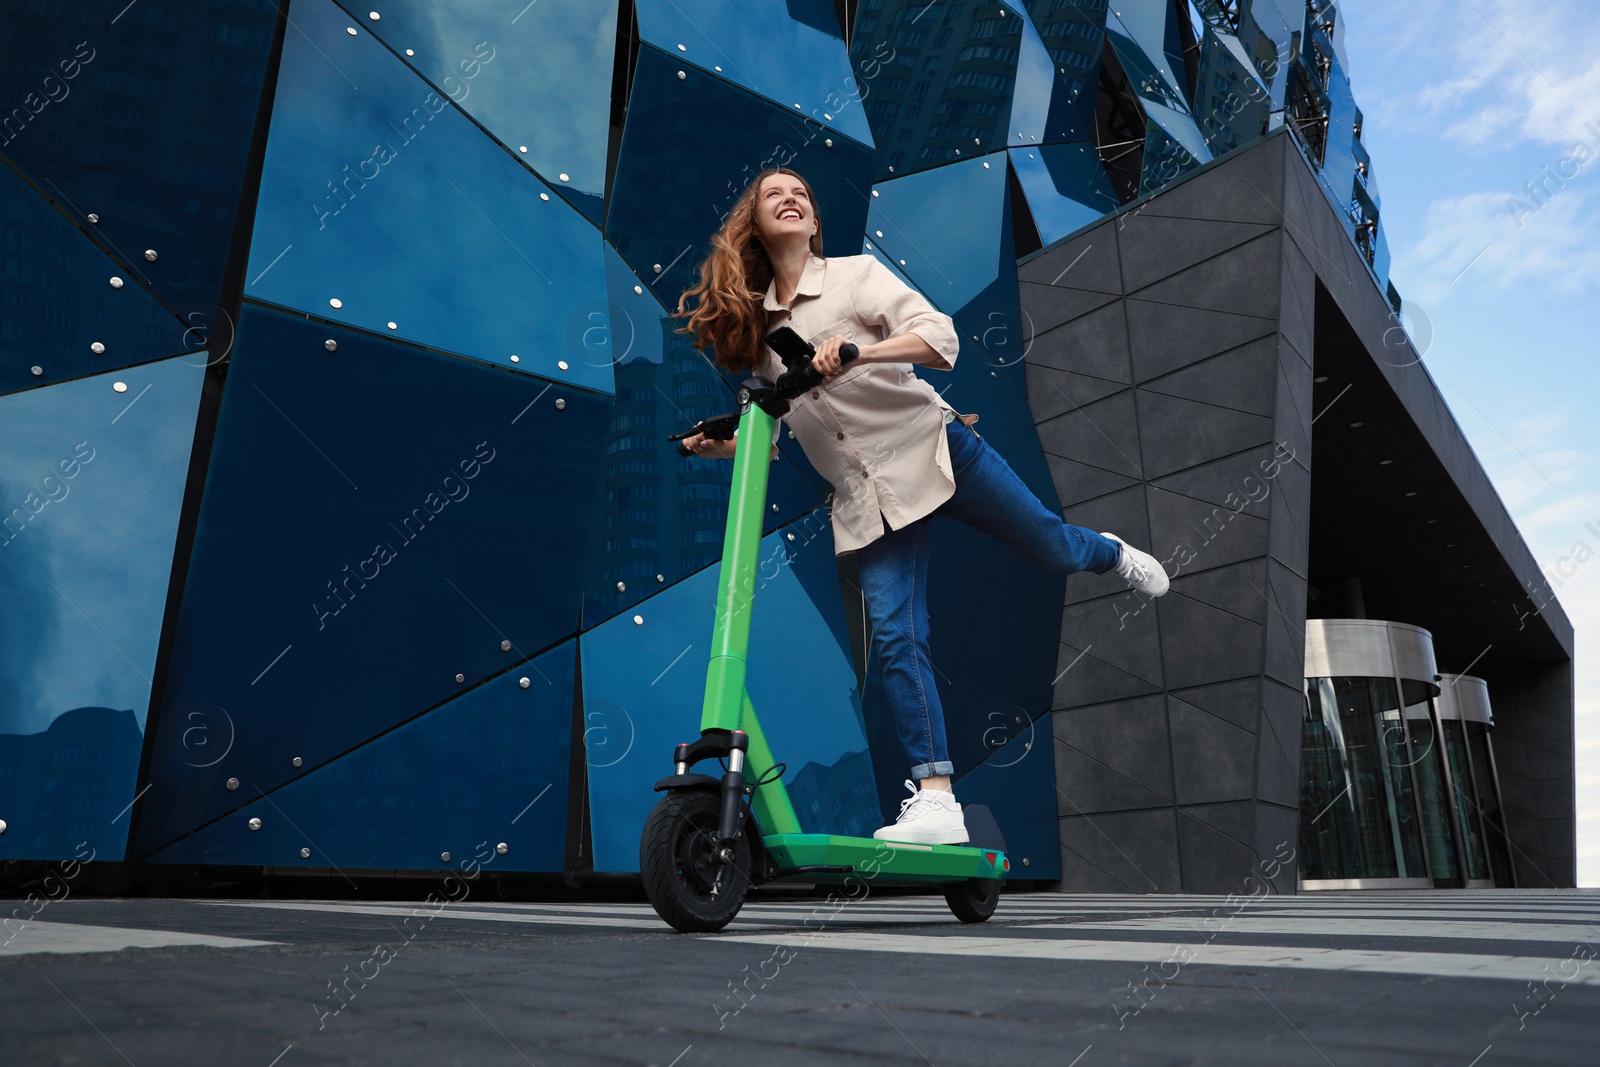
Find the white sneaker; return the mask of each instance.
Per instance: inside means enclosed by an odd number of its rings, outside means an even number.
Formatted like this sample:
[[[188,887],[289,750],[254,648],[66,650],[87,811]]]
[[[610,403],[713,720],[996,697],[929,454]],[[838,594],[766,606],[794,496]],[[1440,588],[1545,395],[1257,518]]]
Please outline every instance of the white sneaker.
[[[968,838],[961,806],[950,791],[919,789],[912,780],[906,780],[904,784],[913,795],[902,801],[901,811],[897,821],[874,832],[874,839],[927,844],[965,844]]]
[[[1102,535],[1118,543],[1123,550],[1114,571],[1136,590],[1152,597],[1159,597],[1165,594],[1170,586],[1170,581],[1161,564],[1151,555],[1129,545],[1116,535],[1102,532]]]

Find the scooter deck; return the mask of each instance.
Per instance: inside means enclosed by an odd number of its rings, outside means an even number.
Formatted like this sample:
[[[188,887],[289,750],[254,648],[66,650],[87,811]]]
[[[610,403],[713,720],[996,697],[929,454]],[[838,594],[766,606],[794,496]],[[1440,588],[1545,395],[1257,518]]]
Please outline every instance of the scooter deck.
[[[830,873],[851,874],[863,880],[900,883],[949,882],[973,878],[1004,879],[1010,864],[1003,851],[960,845],[931,845],[824,834],[780,833],[762,836],[763,843],[779,869],[780,879],[796,868],[835,867],[855,869]],[[793,871],[796,877],[814,877],[812,871]]]

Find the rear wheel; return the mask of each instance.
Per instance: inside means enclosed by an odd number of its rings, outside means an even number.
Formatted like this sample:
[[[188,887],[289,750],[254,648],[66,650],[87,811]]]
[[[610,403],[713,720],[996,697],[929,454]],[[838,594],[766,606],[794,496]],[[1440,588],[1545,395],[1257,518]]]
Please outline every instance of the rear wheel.
[[[667,793],[648,817],[641,837],[640,869],[646,894],[655,910],[669,925],[682,932],[713,932],[722,929],[739,911],[749,885],[750,849],[748,838],[740,835],[734,842],[732,863],[717,855],[716,842],[720,813],[720,798],[707,791]]]
[[[1000,895],[1001,880],[996,879],[974,879],[944,886],[945,899],[953,914],[963,923],[980,923],[991,917],[996,909]]]

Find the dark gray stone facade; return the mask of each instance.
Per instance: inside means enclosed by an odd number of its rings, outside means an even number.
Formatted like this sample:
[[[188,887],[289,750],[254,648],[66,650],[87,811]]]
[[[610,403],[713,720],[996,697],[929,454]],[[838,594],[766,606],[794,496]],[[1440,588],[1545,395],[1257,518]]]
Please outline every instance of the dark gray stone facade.
[[[1064,890],[1241,893],[1269,874],[1278,892],[1295,891],[1296,869],[1272,863],[1297,845],[1304,619],[1349,614],[1348,589],[1364,589],[1366,614],[1432,629],[1441,670],[1484,676],[1499,715],[1495,741],[1521,885],[1574,884],[1571,627],[1551,595],[1538,615],[1513,610],[1517,595],[1545,585],[1538,569],[1296,144],[1282,131],[1025,260],[1020,269],[1030,404],[1067,520],[1147,546],[1175,574],[1169,595],[1147,602],[1113,575],[1069,579],[1053,704]]]

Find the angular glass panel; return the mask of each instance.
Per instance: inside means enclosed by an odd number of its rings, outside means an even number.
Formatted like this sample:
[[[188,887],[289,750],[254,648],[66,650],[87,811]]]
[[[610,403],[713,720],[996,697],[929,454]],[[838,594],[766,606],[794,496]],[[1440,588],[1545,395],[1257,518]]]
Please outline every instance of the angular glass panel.
[[[672,0],[635,0],[640,39],[677,58],[752,91],[868,146],[873,136],[860,107],[861,96],[848,54],[838,33],[819,30],[816,24],[825,20],[838,26],[828,0],[787,0],[786,8],[774,3],[751,4],[746,0],[697,0],[691,5]],[[790,17],[796,8],[804,9],[804,16]]]
[[[1270,88],[1273,108],[1281,107],[1284,101],[1296,43],[1304,27],[1306,5],[1298,0],[1249,0],[1241,3],[1238,36],[1257,73]]]
[[[1007,271],[1015,278],[1007,204],[1006,155],[998,153],[875,185],[868,222],[869,240],[877,244],[937,307],[953,316]]]
[[[709,642],[721,565],[705,569],[637,606],[637,615],[618,616],[581,636],[585,734],[595,871],[636,872],[642,824],[659,798],[646,784],[671,774],[673,745],[699,737]],[[871,801],[873,780],[853,668],[836,635],[844,630],[837,588],[797,576],[794,560],[820,556],[819,566],[831,565],[831,539],[771,534],[762,543],[748,664],[751,699],[776,759],[787,766],[784,779],[805,832],[838,833],[858,829],[880,815]]]
[[[1352,197],[1356,181],[1356,144],[1360,113],[1352,96],[1348,77],[1335,59],[1328,75],[1328,124],[1326,134],[1326,148],[1321,172],[1323,178],[1336,197],[1335,204],[1340,207],[1347,231],[1353,233],[1353,224],[1348,206]]]
[[[365,6],[345,2],[344,7],[398,56],[539,173],[552,188],[599,226],[602,212],[617,13],[615,0],[575,0],[559,3],[532,3],[508,19],[507,4],[496,0],[388,0],[379,21],[368,20]]]
[[[269,792],[296,774],[292,758],[315,767],[575,633],[582,600],[582,562],[596,512],[610,398],[246,305],[233,353],[149,773],[152,786],[139,828],[142,851],[157,849],[240,803],[229,777]],[[196,721],[232,741],[219,755],[196,756],[184,743]]]
[[[0,599],[8,608],[0,625],[0,815],[9,825],[0,839],[0,859],[42,859],[123,858],[175,542],[204,370],[201,357],[179,357],[0,399]]]
[[[277,13],[272,4],[135,4],[125,11],[97,6],[92,20],[87,8],[69,16],[63,4],[10,4],[0,24],[0,97],[8,111],[0,117],[0,151],[121,265],[112,272],[149,287],[187,325],[205,324],[215,312]],[[167,352],[196,347],[186,342],[166,345]]]
[[[1009,156],[1041,238],[1046,244],[1050,244],[1099,219],[1120,206],[1094,144],[1065,144],[1011,150]]]
[[[295,771],[295,778],[265,796],[247,784],[231,795],[239,806],[214,823],[149,857],[150,862],[316,868],[559,872],[564,866],[576,641],[569,641],[326,764]],[[259,830],[250,829],[251,818],[260,818]]]
[[[1197,124],[1209,147],[1216,155],[1228,152],[1266,132],[1266,115],[1272,108],[1270,89],[1258,77],[1251,60],[1238,39],[1230,33],[1220,33],[1208,25],[1205,30],[1200,54],[1198,85],[1194,109]]]
[[[1020,129],[1012,120],[1012,100],[1024,43],[1025,19],[1000,5],[932,4],[915,0],[887,0],[880,11],[859,13],[850,52],[860,79],[860,95],[878,147],[874,180],[881,181],[1005,147]],[[1042,132],[1050,87],[1043,48],[1035,36],[1029,48],[1027,122],[1029,136]]]
[[[609,359],[595,359],[589,315],[606,311],[602,239],[590,223],[370,35],[328,0],[297,4],[294,25],[285,42],[247,277],[247,295],[384,335],[393,335],[502,366],[609,393],[612,388]]]
[[[1107,0],[1077,0],[1071,3],[1059,3],[1054,0],[1024,0],[1029,19],[1036,30],[1051,62],[1054,73],[1044,138],[1046,142],[1088,140],[1094,137],[1096,99],[1103,44]]]
[[[1107,27],[1120,59],[1141,96],[1162,101],[1173,107],[1187,108],[1186,82],[1176,19],[1177,13],[1174,4],[1147,0],[1111,10],[1107,17]]]
[[[587,629],[721,558],[732,463],[706,457],[681,457],[667,437],[704,418],[737,408],[728,379],[695,350],[642,278],[634,274],[608,244],[607,263],[611,313],[604,326],[613,336],[605,351],[618,353],[616,400],[606,444],[602,509],[590,548],[584,620]],[[827,488],[792,442],[783,441],[782,458],[770,468],[766,530],[773,530],[820,506]]]
[[[830,3],[813,0],[786,0],[786,6],[790,17],[816,29],[823,33],[843,41],[845,36],[840,23],[840,13]]]
[[[1088,116],[1081,108],[1069,106],[1081,101],[1083,94],[1068,90],[1064,93],[1067,106],[1064,111],[1053,99],[1060,83],[1055,63],[1035,27],[1023,15],[1016,79],[1007,138],[1010,144],[1036,143],[1065,136],[1063,122],[1079,121],[1075,128],[1085,130],[1077,136],[1088,136],[1088,130],[1081,126],[1081,120]],[[1058,121],[1053,127],[1049,122],[1052,116]]]
[[[827,249],[856,250],[866,220],[872,153],[852,140],[834,136],[823,126],[686,65],[682,59],[646,46],[639,50],[629,110],[609,203],[606,233],[624,259],[642,276],[649,279],[665,305],[676,306],[678,295],[695,281],[695,269],[709,247],[709,239],[750,180],[764,167],[783,164],[804,174],[813,187]]]
[[[1055,880],[1061,878],[1061,855],[1051,714],[1043,713],[1019,728],[1014,721],[1021,713],[1007,714],[1011,709],[995,706],[985,715],[991,754],[986,761],[956,779],[956,792],[962,805],[982,804],[990,808],[1005,838],[1011,878]]]
[[[1169,7],[1163,16],[1159,7],[1139,6],[1124,12],[1126,20],[1119,20],[1114,10],[1110,16],[1108,38],[1148,120],[1139,193],[1145,196],[1163,188],[1180,175],[1211,158],[1211,152],[1193,118],[1186,92],[1187,82],[1173,72],[1183,68],[1156,45],[1157,39],[1177,40],[1173,9]]]
[[[1140,195],[1147,196],[1160,191],[1183,175],[1211,158],[1210,151],[1190,117],[1146,100],[1142,102],[1149,119],[1143,156]]]
[[[188,329],[150,294],[11,171],[0,166],[0,218],[4,221],[7,251],[0,319],[0,394],[139,363],[205,345],[203,334]]]

